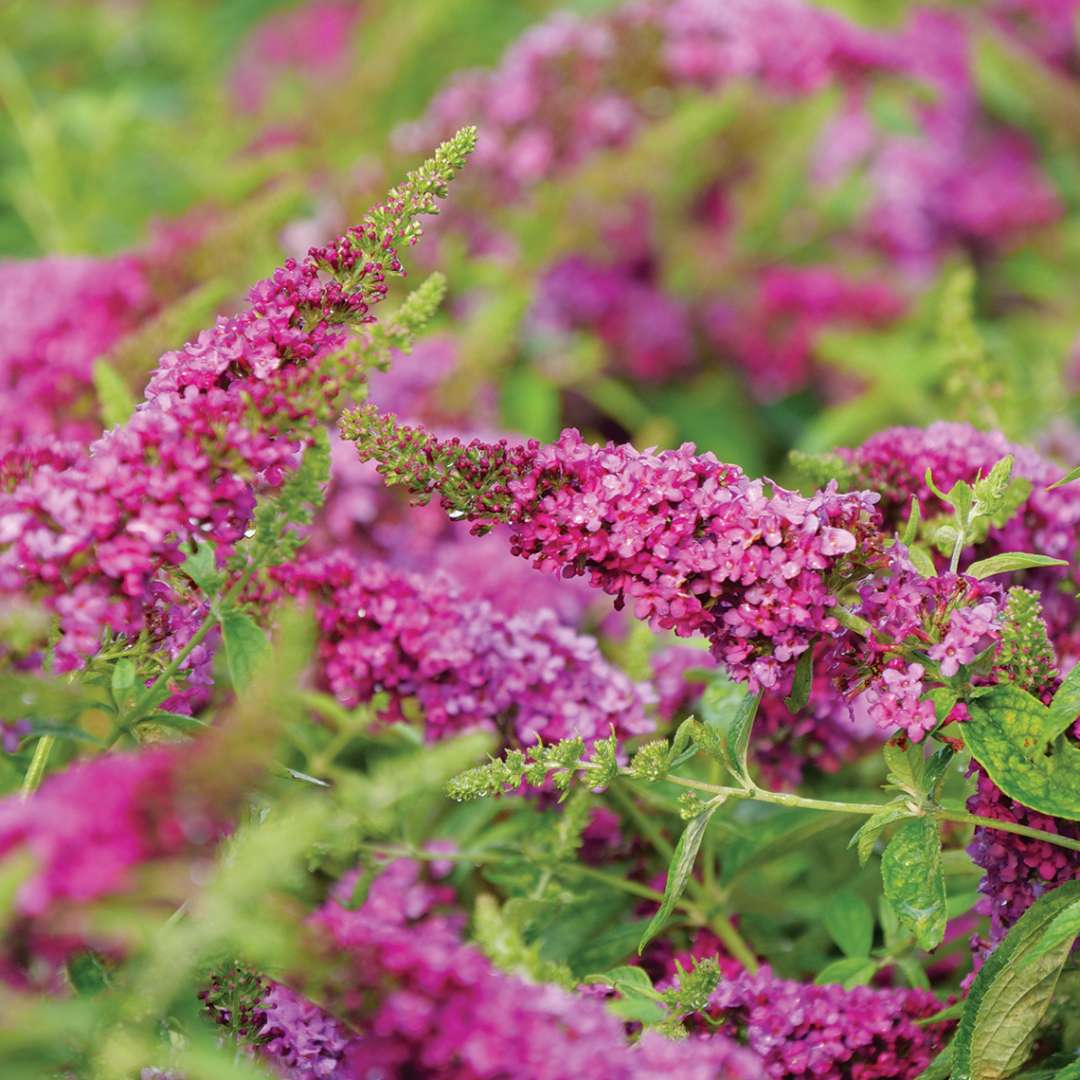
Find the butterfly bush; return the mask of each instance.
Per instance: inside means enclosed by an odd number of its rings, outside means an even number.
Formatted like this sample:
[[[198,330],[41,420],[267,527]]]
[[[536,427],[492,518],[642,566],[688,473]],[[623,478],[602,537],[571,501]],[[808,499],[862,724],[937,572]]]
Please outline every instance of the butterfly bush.
[[[402,573],[375,562],[358,562],[343,555],[300,561],[277,569],[275,576],[290,591],[317,599],[320,662],[328,686],[346,706],[354,706],[384,692],[391,696],[385,716],[403,720],[402,702],[415,697],[422,709],[427,737],[434,740],[468,729],[508,730],[522,744],[580,736],[589,743],[613,730],[630,737],[650,730],[643,691],[602,657],[595,641],[563,625],[554,612],[543,608],[508,616],[483,601],[471,598],[445,577]]]
[[[185,547],[195,539],[212,541],[227,555],[250,527],[257,491],[273,490],[296,465],[314,424],[326,419],[353,362],[334,362],[346,342],[346,325],[374,321],[369,309],[387,294],[386,275],[403,272],[397,249],[418,240],[417,215],[435,212],[437,199],[466,156],[472,134],[443,150],[427,172],[415,174],[360,225],[299,261],[291,259],[249,292],[249,307],[237,316],[221,319],[182,349],[164,354],[148,383],[145,398],[129,422],[106,433],[68,468],[42,467],[0,502],[0,590],[33,592],[58,615],[62,636],[55,650],[57,670],[72,670],[98,649],[103,629],[135,638],[143,629],[145,608],[160,602],[153,592],[162,572],[183,562]]]

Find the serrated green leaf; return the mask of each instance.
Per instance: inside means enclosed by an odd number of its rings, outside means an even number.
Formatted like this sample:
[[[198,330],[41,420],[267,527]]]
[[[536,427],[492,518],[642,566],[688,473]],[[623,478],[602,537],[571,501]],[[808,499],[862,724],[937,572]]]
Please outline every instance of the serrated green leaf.
[[[93,364],[92,377],[104,426],[110,428],[126,423],[135,412],[136,402],[130,389],[116,370],[106,360],[98,359]]]
[[[752,695],[741,686],[733,683],[724,676],[713,672],[710,682],[702,696],[699,706],[703,722],[715,739],[705,743],[704,748],[719,760],[743,786],[752,786],[747,764],[747,752],[749,739],[761,695]]]
[[[876,973],[878,966],[876,960],[860,957],[846,957],[830,964],[815,976],[815,983],[819,985],[839,984],[848,989],[860,985],[867,985]]]
[[[841,891],[830,898],[824,907],[823,918],[826,930],[847,958],[866,958],[869,954],[873,939],[874,917],[869,907],[863,899],[849,892]]]
[[[1080,751],[1063,735],[1054,733],[1059,720],[1040,701],[1013,684],[1001,684],[969,703],[970,720],[962,726],[965,742],[972,755],[1001,790],[1025,806],[1055,816],[1080,821]]]
[[[268,642],[264,633],[251,617],[242,612],[233,610],[223,613],[220,622],[228,666],[234,689],[241,691],[250,684],[256,665],[268,648]]]
[[[1038,945],[1024,962],[1031,962],[1037,960],[1066,941],[1072,943],[1080,934],[1080,900],[1076,900],[1056,916],[1046,929]]]
[[[1039,554],[1016,552],[1009,552],[977,561],[969,565],[965,571],[967,575],[979,580],[998,574],[1040,567],[1059,566],[1068,565],[1067,561]]]
[[[808,704],[813,678],[813,648],[807,648],[798,658],[791,692],[785,699],[785,704],[790,711],[794,713],[801,711]]]
[[[204,541],[199,541],[194,553],[189,554],[180,568],[195,584],[206,598],[213,598],[218,593],[225,576],[217,571],[213,545]]]
[[[882,748],[887,770],[887,777],[891,785],[915,797],[920,797],[926,793],[925,778],[925,761],[921,744],[910,744],[903,746],[891,740]]]
[[[1071,940],[1064,940],[1037,959],[1026,962],[1056,918],[1080,897],[1080,881],[1072,881],[1040,897],[1016,923],[980,969],[971,988],[953,1044],[954,1052],[953,1080],[1004,1080],[1022,1066],[1030,1051],[1037,1029],[1050,1005],[1061,970],[1071,950]]]
[[[716,802],[708,804],[702,813],[690,820],[683,830],[669,863],[663,899],[659,908],[650,921],[639,942],[638,953],[642,952],[646,944],[657,934],[669,917],[686,886],[692,873],[697,854],[711,818],[720,804]]]
[[[1070,729],[1080,715],[1080,664],[1075,664],[1062,681],[1049,706],[1049,734],[1054,737]]]
[[[860,864],[865,865],[881,833],[888,825],[912,815],[905,799],[894,803],[885,804],[882,809],[870,817],[851,837],[848,847],[856,846]]]
[[[941,865],[941,845],[940,834],[936,821],[926,817],[910,818],[898,828],[883,853],[881,869],[884,892],[902,924],[914,934],[918,946],[925,950],[932,950],[943,940],[947,918],[945,881]]]

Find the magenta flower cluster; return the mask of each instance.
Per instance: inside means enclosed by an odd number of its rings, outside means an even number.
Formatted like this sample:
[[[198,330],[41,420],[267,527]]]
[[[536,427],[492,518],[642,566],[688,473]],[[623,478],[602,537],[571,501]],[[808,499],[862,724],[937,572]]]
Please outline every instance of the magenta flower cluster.
[[[528,1080],[558,1080],[566,1075],[599,1080],[641,1080],[667,1072],[693,1080],[754,1080],[762,1074],[757,1056],[721,1034],[676,1043],[650,1033],[635,1048],[627,1045],[623,1024],[597,1000],[493,970],[481,952],[461,941],[461,917],[440,914],[433,908],[452,897],[452,891],[423,883],[415,865],[401,860],[388,866],[374,883],[363,906],[353,911],[347,906],[354,875],[343,878],[333,897],[311,920],[344,963],[335,992],[345,1014],[360,1032],[349,1047],[342,1076],[421,1075],[451,1080],[494,1080],[512,1076]],[[374,991],[374,1009],[367,1003]]]
[[[781,1080],[812,1080],[823,1077],[844,1077],[853,1080],[909,1080],[923,1071],[940,1049],[943,1025],[921,1026],[916,1022],[941,1010],[941,1003],[927,990],[883,990],[860,986],[847,991],[839,985],[809,985],[777,978],[766,965],[755,974],[745,972],[720,982],[710,1000],[709,1011],[722,1022],[719,1030],[744,1037],[748,1047],[759,1054],[764,1064],[763,1075]]]
[[[178,757],[170,751],[156,750],[133,754],[103,756],[48,778],[32,800],[9,796],[0,802],[0,858],[10,858],[17,852],[28,852],[34,860],[34,869],[15,894],[14,909],[20,917],[33,920],[49,916],[61,903],[84,904],[124,889],[130,884],[132,871],[144,862],[209,846],[221,836],[221,824],[203,802],[185,797],[177,780]]]
[[[438,158],[432,172],[412,179],[360,224],[324,247],[313,248],[302,262],[291,260],[249,291],[249,308],[233,318],[223,318],[182,349],[164,354],[149,382],[145,400],[127,424],[107,432],[66,469],[45,464],[9,493],[0,494],[0,591],[35,594],[57,615],[62,635],[55,649],[57,671],[72,670],[98,649],[104,631],[136,637],[145,626],[147,609],[160,604],[161,573],[183,561],[193,539],[215,541],[223,558],[249,529],[257,491],[275,488],[295,465],[313,424],[326,418],[350,365],[324,363],[346,341],[342,324],[372,322],[369,308],[387,294],[386,274],[403,272],[397,248],[419,238],[418,214],[435,212],[435,202],[458,163]]]
[[[413,697],[422,707],[427,737],[433,741],[464,730],[485,729],[509,733],[522,746],[580,736],[588,742],[608,736],[613,729],[622,736],[638,735],[653,729],[645,713],[646,693],[602,657],[594,639],[577,634],[547,608],[508,616],[484,601],[471,598],[445,576],[406,574],[376,562],[360,562],[341,554],[299,561],[277,569],[275,576],[290,592],[313,597],[317,603],[320,663],[327,685],[345,705],[354,706],[382,692],[391,695],[386,717],[402,720],[402,702]]]
[[[464,510],[477,519],[508,517],[513,525],[512,549],[541,569],[571,577],[581,575],[657,628],[685,636],[700,633],[710,640],[715,655],[738,678],[756,688],[785,686],[799,657],[819,636],[839,634],[829,578],[843,579],[846,555],[874,558],[876,512],[873,494],[839,494],[833,486],[809,498],[745,476],[737,467],[720,463],[712,454],[696,455],[691,443],[667,452],[640,452],[627,445],[589,446],[571,429],[550,447],[531,445],[507,456],[498,448],[473,444],[457,457],[468,465],[478,455],[477,475],[486,476],[489,467],[501,468],[507,476],[502,487],[485,486],[485,500]]]
[[[39,260],[0,262],[0,445],[7,450],[36,440],[43,446],[58,440],[88,441],[101,431],[90,392],[93,363],[155,308],[154,297],[142,259],[130,255],[107,259],[53,256]]]

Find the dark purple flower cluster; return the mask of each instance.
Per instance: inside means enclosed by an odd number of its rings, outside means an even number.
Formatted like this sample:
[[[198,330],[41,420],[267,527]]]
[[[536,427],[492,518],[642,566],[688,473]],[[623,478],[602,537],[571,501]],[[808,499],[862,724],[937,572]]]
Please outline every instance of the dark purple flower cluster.
[[[978,827],[968,851],[973,861],[985,871],[979,887],[983,897],[979,905],[979,912],[990,917],[990,942],[995,945],[1036,899],[1045,892],[1069,880],[1080,880],[1080,856],[1064,848],[1045,842],[994,829]],[[977,789],[967,802],[969,813],[1024,825],[1080,841],[1080,824],[1041,814],[1022,805],[1002,793],[984,772],[976,766]]]
[[[604,660],[594,639],[577,634],[546,608],[508,616],[483,601],[471,598],[443,576],[406,574],[376,562],[360,563],[344,555],[301,560],[275,570],[275,577],[288,591],[316,598],[319,626],[319,656],[325,681],[344,704],[353,706],[385,691],[391,697],[386,716],[401,719],[403,701],[413,697],[422,708],[427,736],[434,740],[456,732],[479,728],[503,732],[524,746],[579,736],[588,742],[608,736],[613,728],[621,736],[639,735],[653,728],[644,711],[645,695],[623,673]]]

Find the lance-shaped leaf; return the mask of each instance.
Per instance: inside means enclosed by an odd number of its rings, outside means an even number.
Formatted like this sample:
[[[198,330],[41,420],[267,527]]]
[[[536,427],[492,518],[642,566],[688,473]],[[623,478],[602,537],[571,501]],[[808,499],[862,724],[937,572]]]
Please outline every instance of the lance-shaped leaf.
[[[809,647],[798,658],[791,692],[785,699],[785,704],[790,711],[797,712],[805,708],[808,703],[813,679],[813,650]]]
[[[1039,554],[1016,552],[1009,552],[973,562],[965,571],[967,575],[980,580],[997,574],[1035,568],[1068,565],[1066,561]]]
[[[940,833],[936,821],[927,817],[916,817],[905,822],[898,829],[885,849],[881,866],[884,891],[902,924],[913,933],[919,947],[926,950],[934,949],[943,940],[947,918],[945,879],[942,869]]]
[[[1051,490],[1068,484],[1080,478],[1080,465],[1072,469],[1063,476],[1049,486],[1046,490]]]
[[[1026,806],[1044,813],[1080,821],[1080,750],[1055,730],[1061,719],[1031,695],[1012,684],[1001,684],[969,703],[970,720],[962,726],[965,742],[973,756],[1003,792]]]
[[[1029,1055],[1038,1028],[1051,1003],[1060,972],[1072,948],[1072,938],[1060,939],[1052,948],[1036,956],[1044,937],[1060,915],[1080,898],[1080,880],[1065,884],[1039,898],[1012,928],[983,965],[973,983],[953,1045],[953,1080],[1004,1080],[1021,1067]]]
[[[669,917],[690,879],[698,851],[712,815],[722,803],[723,799],[714,799],[707,804],[703,811],[688,822],[676,846],[669,863],[665,888],[661,906],[650,921],[639,942],[638,951],[640,955],[648,941],[657,934]]]

